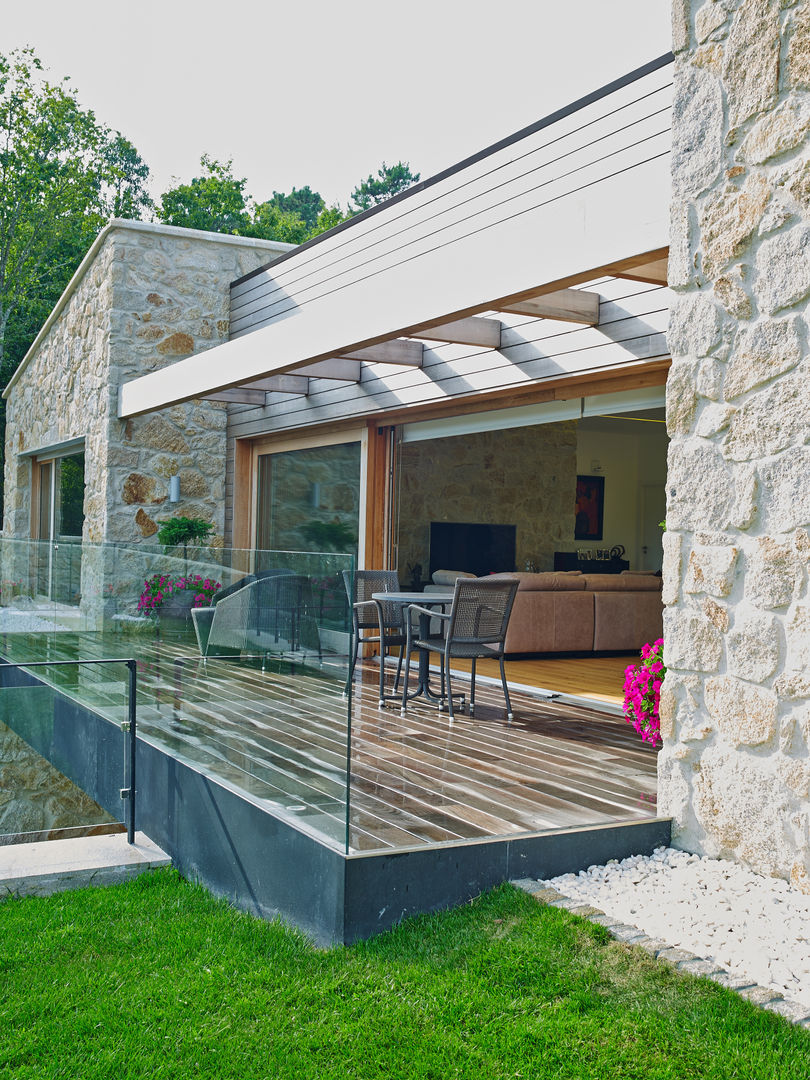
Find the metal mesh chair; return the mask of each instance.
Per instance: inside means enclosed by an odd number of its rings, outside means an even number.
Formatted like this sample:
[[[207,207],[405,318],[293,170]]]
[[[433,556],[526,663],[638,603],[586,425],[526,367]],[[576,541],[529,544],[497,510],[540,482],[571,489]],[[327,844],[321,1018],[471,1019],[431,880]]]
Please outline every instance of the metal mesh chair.
[[[460,579],[456,581],[452,606],[448,614],[415,605],[409,605],[406,624],[405,675],[401,712],[405,715],[408,698],[407,692],[411,650],[416,649],[439,652],[441,659],[440,709],[447,705],[451,723],[455,717],[450,672],[450,659],[455,658],[469,659],[471,663],[469,714],[474,714],[476,661],[484,657],[498,659],[508,719],[514,719],[504,671],[504,642],[518,584],[517,579],[484,577],[473,579]],[[411,615],[415,614],[441,620],[445,634],[413,639]]]
[[[381,570],[343,571],[343,577],[352,615],[352,633],[349,672],[346,687],[347,691],[352,680],[360,645],[368,643],[380,643],[379,698],[380,707],[385,705],[384,682],[385,655],[389,648],[399,646],[400,650],[394,686],[394,692],[398,687],[402,669],[403,649],[406,643],[406,635],[404,627],[404,605],[397,603],[380,602],[372,599],[372,593],[400,591],[397,571]]]

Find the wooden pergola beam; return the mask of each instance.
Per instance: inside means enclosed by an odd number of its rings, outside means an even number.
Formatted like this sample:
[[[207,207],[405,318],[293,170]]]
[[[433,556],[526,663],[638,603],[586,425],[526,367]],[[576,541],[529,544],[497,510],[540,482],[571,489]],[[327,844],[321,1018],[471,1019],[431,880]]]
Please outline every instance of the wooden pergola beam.
[[[395,338],[375,345],[346,353],[342,355],[348,358],[366,362],[418,367],[422,367],[424,347],[421,342]]]
[[[360,381],[361,364],[359,360],[341,356],[297,367],[290,374],[310,377],[352,382]]]
[[[502,323],[498,320],[473,316],[448,322],[425,329],[409,331],[409,336],[414,338],[432,340],[450,343],[466,344],[496,349],[500,347],[500,342]]]
[[[594,326],[598,324],[600,299],[598,294],[587,290],[566,289],[515,302],[503,301],[493,305],[495,310],[511,313]]]
[[[309,391],[309,379],[305,376],[290,374],[282,374],[258,379],[244,385],[241,389],[255,389],[270,392],[277,392],[295,394],[306,396]]]
[[[239,387],[222,390],[212,394],[205,395],[204,400],[210,401],[243,404],[257,405],[262,407],[265,405],[266,395],[264,391]]]

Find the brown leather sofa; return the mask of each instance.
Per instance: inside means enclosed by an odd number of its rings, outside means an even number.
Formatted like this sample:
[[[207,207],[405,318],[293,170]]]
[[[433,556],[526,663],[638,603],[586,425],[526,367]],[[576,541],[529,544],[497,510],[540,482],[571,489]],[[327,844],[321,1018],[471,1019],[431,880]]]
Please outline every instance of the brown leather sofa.
[[[505,650],[507,654],[605,651],[638,651],[647,642],[651,642],[662,636],[661,577],[629,571],[619,574],[585,574],[575,572],[515,573],[496,576],[517,578],[519,582],[506,639]]]

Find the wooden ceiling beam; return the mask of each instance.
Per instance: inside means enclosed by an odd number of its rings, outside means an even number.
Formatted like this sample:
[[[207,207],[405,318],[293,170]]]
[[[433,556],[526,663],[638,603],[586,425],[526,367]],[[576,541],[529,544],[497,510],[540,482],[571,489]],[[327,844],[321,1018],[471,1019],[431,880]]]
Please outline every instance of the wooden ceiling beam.
[[[289,373],[294,375],[353,382],[360,382],[361,364],[359,360],[341,356],[297,367]]]
[[[408,331],[410,337],[451,343],[466,344],[496,349],[500,347],[500,340],[502,325],[499,320],[475,317],[470,317],[451,321],[425,329]]]
[[[341,354],[348,358],[366,362],[418,367],[422,367],[424,347],[421,342],[395,338],[372,346]]]
[[[241,389],[254,389],[269,392],[279,392],[306,396],[309,391],[309,379],[303,376],[289,374],[264,377],[242,385]]]
[[[599,323],[599,294],[585,290],[565,289],[533,298],[514,302],[503,301],[493,305],[495,310],[511,313],[594,326]]]
[[[222,390],[213,394],[205,395],[204,400],[210,401],[264,406],[266,401],[266,396],[265,391],[235,387],[234,388]]]

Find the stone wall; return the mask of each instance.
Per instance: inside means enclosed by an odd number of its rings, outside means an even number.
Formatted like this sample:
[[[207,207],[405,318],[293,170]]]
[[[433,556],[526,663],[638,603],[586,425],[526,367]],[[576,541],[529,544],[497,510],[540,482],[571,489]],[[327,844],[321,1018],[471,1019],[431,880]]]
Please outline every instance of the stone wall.
[[[429,528],[431,520],[516,525],[516,567],[522,569],[528,560],[542,570],[553,568],[553,551],[575,549],[573,540],[576,479],[576,422],[565,422],[486,432],[403,444],[401,456],[400,493],[399,573],[404,582],[409,579],[408,564],[420,563],[426,580],[429,566]]]
[[[86,444],[85,541],[139,542],[155,536],[157,518],[184,515],[212,520],[220,537],[224,528],[225,405],[194,401],[122,423],[116,418],[120,382],[228,340],[229,282],[289,249],[288,245],[135,222],[116,221],[106,227],[79,278],[71,284],[14,387],[7,402],[5,536],[30,536],[31,460],[19,455],[83,436]],[[181,502],[168,505],[168,477],[179,473]]]
[[[810,3],[791,0],[674,0],[675,85],[670,283],[675,292],[668,336],[673,359],[666,407],[671,437],[664,574],[666,679],[660,707],[664,745],[659,761],[659,808],[676,819],[675,838],[688,849],[741,860],[763,873],[787,877],[810,892],[810,416],[808,334],[810,284]]]
[[[16,834],[36,833],[82,826],[88,827],[113,822],[114,818],[77,787],[4,723],[0,720],[0,844],[5,843]]]

